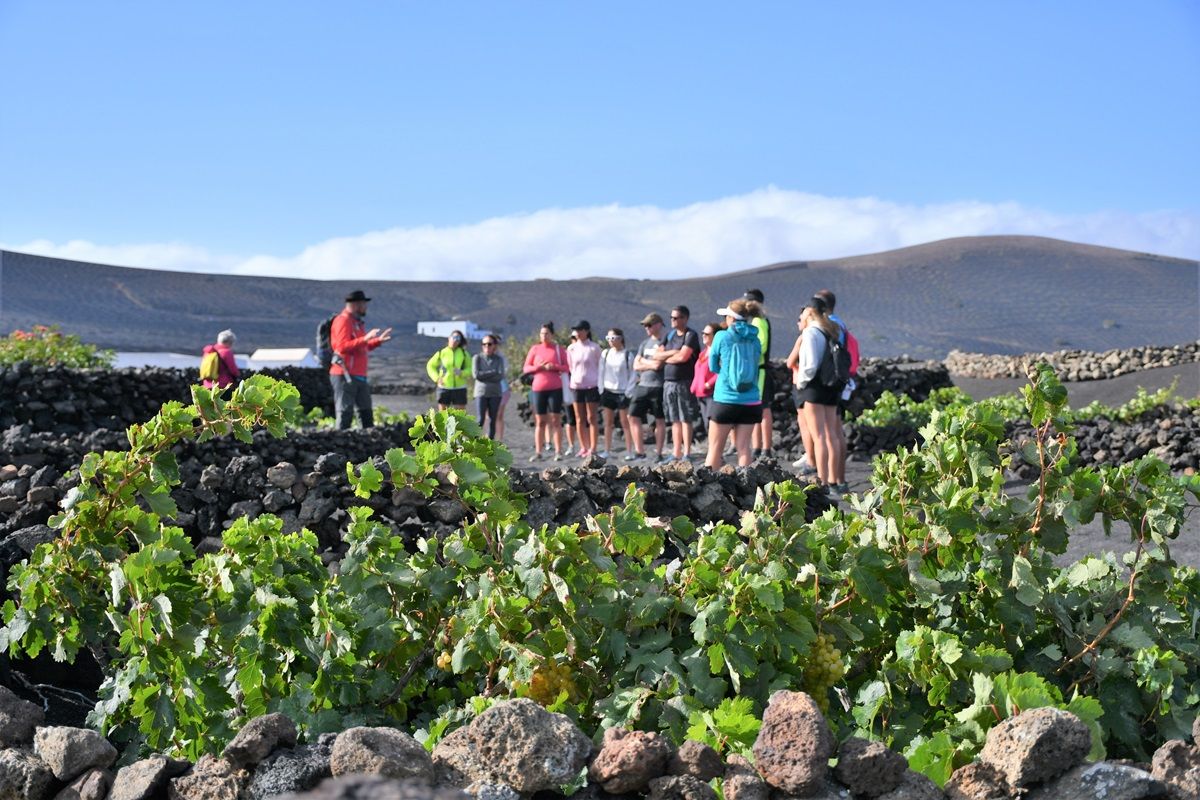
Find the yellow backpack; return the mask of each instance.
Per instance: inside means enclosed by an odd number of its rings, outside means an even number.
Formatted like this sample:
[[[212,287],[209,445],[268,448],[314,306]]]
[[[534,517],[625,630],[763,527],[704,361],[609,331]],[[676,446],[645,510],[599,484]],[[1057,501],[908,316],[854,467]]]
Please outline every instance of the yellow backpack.
[[[215,351],[210,351],[202,356],[199,373],[200,380],[217,381],[219,377],[220,355]]]

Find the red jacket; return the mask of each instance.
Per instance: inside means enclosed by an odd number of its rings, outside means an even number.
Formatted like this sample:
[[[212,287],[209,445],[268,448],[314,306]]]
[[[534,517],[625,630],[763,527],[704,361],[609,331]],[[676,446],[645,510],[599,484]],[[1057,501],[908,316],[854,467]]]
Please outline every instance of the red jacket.
[[[239,378],[240,374],[232,349],[226,345],[218,343],[204,346],[202,353],[216,352],[219,356],[218,367],[218,378],[215,385],[221,388],[225,388],[231,385]],[[213,388],[214,382],[209,379],[202,382],[206,388]]]
[[[380,346],[382,342],[375,338],[367,339],[365,323],[346,310],[333,319],[331,328],[330,339],[332,349],[343,361],[345,369],[335,361],[330,370],[331,375],[344,375],[347,371],[350,375],[366,378],[368,368],[368,352]]]

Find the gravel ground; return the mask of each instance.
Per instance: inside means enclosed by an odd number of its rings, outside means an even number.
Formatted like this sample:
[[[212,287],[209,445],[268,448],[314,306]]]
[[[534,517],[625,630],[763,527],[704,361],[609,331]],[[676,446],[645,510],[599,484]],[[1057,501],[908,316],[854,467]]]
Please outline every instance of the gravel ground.
[[[1080,407],[1095,400],[1116,407],[1134,397],[1139,386],[1151,392],[1177,381],[1177,392],[1183,397],[1200,396],[1200,365],[1192,364],[1179,367],[1150,370],[1106,380],[1067,384],[1071,406]],[[1089,553],[1111,550],[1123,553],[1131,549],[1129,531],[1114,526],[1111,536],[1105,536],[1102,525],[1097,521],[1073,531],[1068,551],[1059,561],[1070,563]],[[526,460],[533,448],[533,429],[522,423],[513,401],[508,405],[505,416],[506,430],[505,441],[514,454],[514,465],[519,469],[544,468],[552,463],[542,462],[532,466]],[[1193,509],[1188,522],[1170,549],[1178,563],[1200,568],[1200,509]],[[955,384],[972,397],[979,399],[1017,390],[1024,385],[1024,381],[1013,379],[984,380],[954,377]],[[385,406],[394,412],[405,411],[416,415],[429,409],[432,395],[419,397],[407,396],[378,396],[374,398],[376,406]],[[870,486],[871,464],[852,459],[847,465],[847,480],[853,491],[863,491]],[[1026,485],[1015,482],[1008,487],[1011,493],[1025,492]],[[567,458],[560,465],[567,467],[580,464],[579,459]]]

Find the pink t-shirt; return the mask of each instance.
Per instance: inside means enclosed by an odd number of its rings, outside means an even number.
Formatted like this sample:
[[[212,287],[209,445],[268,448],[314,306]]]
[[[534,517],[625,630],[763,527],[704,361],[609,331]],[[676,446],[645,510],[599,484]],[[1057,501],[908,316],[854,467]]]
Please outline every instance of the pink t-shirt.
[[[561,390],[562,386],[561,374],[568,371],[567,355],[564,349],[558,344],[545,344],[539,343],[532,346],[527,355],[522,372],[534,375],[531,391],[540,391]],[[549,368],[542,369],[543,362],[549,362]]]
[[[569,384],[570,388],[575,390],[582,389],[597,388],[599,383],[600,367],[602,351],[599,345],[589,339],[588,341],[577,341],[568,346],[567,353],[570,373]]]

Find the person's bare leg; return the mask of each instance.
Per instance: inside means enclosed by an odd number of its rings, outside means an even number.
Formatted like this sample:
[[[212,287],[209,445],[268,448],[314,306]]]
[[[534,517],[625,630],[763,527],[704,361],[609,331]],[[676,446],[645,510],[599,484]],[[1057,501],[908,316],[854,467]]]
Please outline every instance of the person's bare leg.
[[[816,469],[812,431],[804,411],[804,406],[797,410],[797,415],[802,444],[810,466],[814,469]]]
[[[664,418],[656,418],[655,423],[655,432],[656,452],[657,456],[661,458],[665,444],[666,434],[666,427]]]
[[[817,472],[820,482],[829,483],[830,476],[828,472],[827,451],[828,444],[827,433],[824,429],[823,418],[816,403],[806,402],[803,408],[805,422],[808,427],[812,441],[812,449],[809,453],[809,462]]]
[[[629,415],[632,437],[629,443],[627,443],[627,450],[631,447],[633,452],[640,456],[644,454],[643,434],[642,427],[643,422],[641,417]]]
[[[589,430],[589,441],[588,446],[590,451],[594,453],[597,447],[599,434],[597,422],[598,414],[598,404],[589,402],[585,404],[585,412],[588,420]]]
[[[738,464],[743,467],[748,466],[752,463],[752,449],[751,444],[753,436],[754,424],[742,424],[734,426],[734,440],[738,455]]]
[[[604,421],[604,451],[612,453],[612,445],[614,421],[614,410],[603,406],[602,412]]]
[[[632,447],[633,436],[631,428],[631,419],[627,409],[620,409],[620,422],[624,436],[626,453],[628,453]]]
[[[549,423],[550,427],[550,432],[553,442],[554,449],[556,454],[561,454],[562,450],[562,430],[561,419],[559,415],[551,414]]]
[[[709,427],[709,440],[707,457],[705,464],[712,469],[719,469],[723,464],[723,454],[731,426],[710,420]]]
[[[543,452],[543,448],[548,431],[548,415],[542,414],[535,414],[535,430],[534,434],[535,444],[535,453],[539,455]]]
[[[761,422],[755,426],[759,433],[759,446],[764,451],[770,450],[773,445],[773,414],[768,404],[768,401],[764,401]]]
[[[829,415],[829,425],[833,438],[833,452],[835,457],[833,468],[834,482],[840,484],[845,483],[845,468],[847,457],[847,441],[839,408],[833,406]]]

